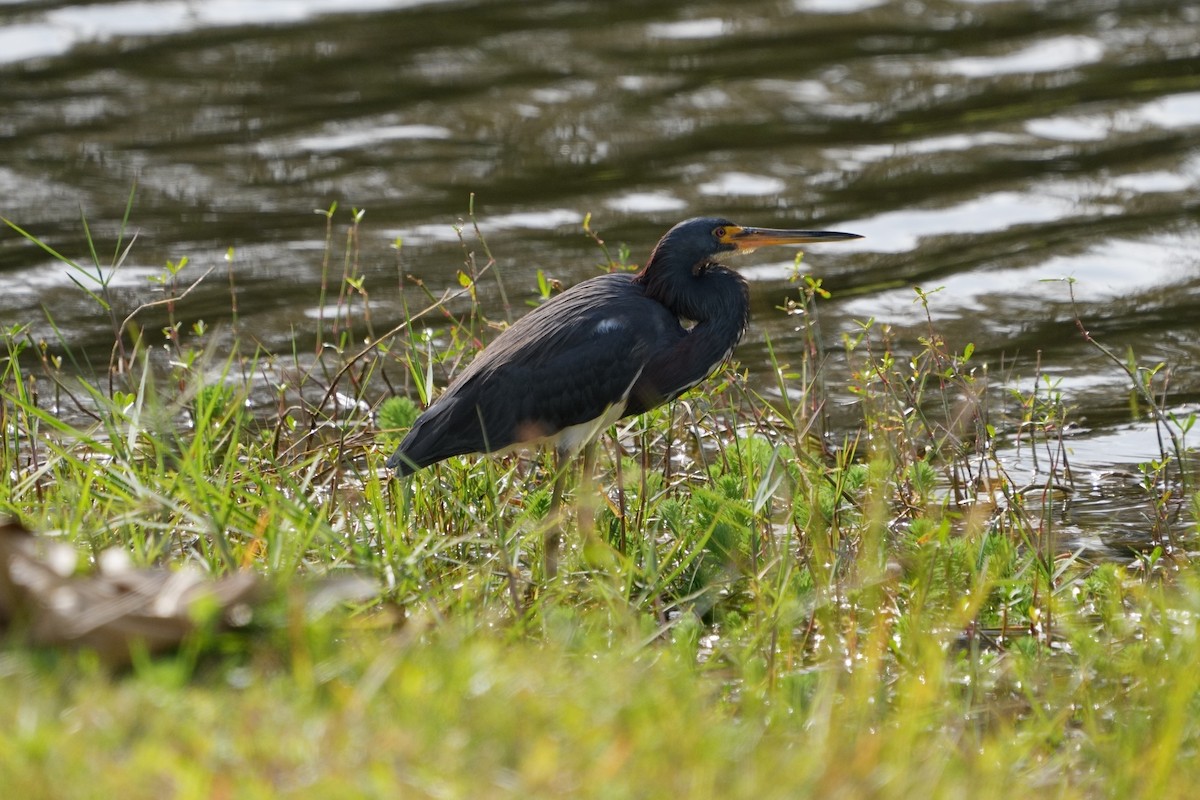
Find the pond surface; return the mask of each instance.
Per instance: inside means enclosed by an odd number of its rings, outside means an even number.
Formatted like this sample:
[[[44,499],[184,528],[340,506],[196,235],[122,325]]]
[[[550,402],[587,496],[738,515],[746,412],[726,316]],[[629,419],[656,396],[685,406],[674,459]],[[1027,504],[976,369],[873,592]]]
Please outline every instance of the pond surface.
[[[159,295],[146,277],[186,255],[184,282],[215,265],[220,273],[189,296],[183,316],[218,324],[230,314],[225,258],[232,246],[242,328],[279,351],[312,336],[326,223],[312,212],[339,202],[338,225],[364,208],[360,258],[377,330],[402,319],[395,240],[402,237],[401,264],[437,292],[454,285],[464,257],[454,225],[467,214],[469,196],[515,307],[534,297],[537,269],[567,285],[593,275],[601,253],[580,227],[586,214],[614,250],[624,242],[639,263],[665,228],[688,215],[721,214],[744,224],[849,230],[867,237],[857,242],[811,248],[804,263],[833,295],[819,307],[831,386],[849,370],[839,342],[867,319],[891,326],[897,349],[915,351],[929,327],[912,287],[927,289],[933,325],[954,351],[972,342],[998,399],[1011,387],[1029,391],[1040,373],[1058,384],[1080,425],[1069,442],[1076,475],[1094,475],[1095,494],[1070,521],[1084,547],[1117,552],[1143,532],[1150,503],[1136,487],[1137,464],[1160,455],[1152,424],[1130,409],[1130,381],[1078,332],[1073,313],[1112,351],[1171,369],[1166,406],[1184,416],[1200,405],[1200,191],[1200,6],[1169,0],[1006,2],[1002,0],[792,0],[788,2],[461,2],[293,0],[70,3],[0,1],[0,212],[72,257],[85,261],[81,209],[100,240],[111,244],[133,182],[139,185],[131,221],[139,236],[115,285],[126,310]],[[33,323],[47,336],[51,316],[69,344],[106,362],[112,328],[61,267],[7,230],[0,234],[0,321]],[[768,377],[767,336],[785,360],[801,347],[794,320],[777,309],[794,294],[792,252],[763,250],[739,262],[753,282],[754,327],[737,354],[754,376]]]

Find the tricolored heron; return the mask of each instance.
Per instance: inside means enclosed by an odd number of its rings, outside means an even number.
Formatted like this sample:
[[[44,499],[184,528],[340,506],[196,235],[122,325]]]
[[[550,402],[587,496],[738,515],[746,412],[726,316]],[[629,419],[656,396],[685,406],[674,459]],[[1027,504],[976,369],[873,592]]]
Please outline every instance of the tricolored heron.
[[[743,277],[715,261],[721,253],[747,252],[764,245],[822,242],[861,238],[849,233],[743,227],[721,218],[695,218],[677,224],[662,237],[639,273],[609,273],[582,282],[533,310],[497,336],[420,416],[387,463],[400,477],[454,455],[495,452],[519,445],[552,441],[561,457],[574,452],[620,418],[639,414],[674,399],[706,378],[728,358],[746,330],[749,318],[748,285]],[[561,471],[553,493],[556,505],[561,493]],[[554,570],[547,553],[548,573]]]

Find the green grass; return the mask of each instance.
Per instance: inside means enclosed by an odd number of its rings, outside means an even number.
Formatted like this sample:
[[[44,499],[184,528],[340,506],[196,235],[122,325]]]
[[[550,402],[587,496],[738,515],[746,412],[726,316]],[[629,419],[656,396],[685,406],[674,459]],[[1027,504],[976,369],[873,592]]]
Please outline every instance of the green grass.
[[[1071,411],[1049,383],[997,413],[967,343],[945,344],[935,330],[907,350],[870,322],[845,342],[851,385],[827,388],[816,361],[774,365],[780,392],[758,392],[731,368],[679,403],[623,425],[602,444],[597,493],[574,491],[559,579],[538,580],[552,473],[546,463],[493,458],[455,459],[398,483],[381,466],[418,407],[410,400],[432,395],[496,329],[478,304],[451,318],[447,299],[409,281],[405,300],[414,324],[377,332],[357,262],[359,213],[353,213],[340,254],[335,209],[329,209],[327,268],[343,263],[320,296],[349,310],[286,355],[247,349],[230,328],[177,322],[186,315],[185,263],[163,269],[163,302],[118,312],[108,284],[128,249],[118,240],[112,259],[74,267],[81,287],[114,322],[113,369],[101,379],[73,367],[68,347],[36,339],[30,319],[5,330],[0,376],[0,512],[72,544],[89,562],[115,546],[143,566],[197,564],[217,575],[252,568],[272,589],[246,629],[199,631],[177,652],[110,670],[87,651],[32,649],[13,633],[0,656],[0,783],[15,797],[479,797],[483,796],[746,797],[1186,797],[1200,779],[1199,582],[1176,536],[1153,527],[1166,511],[1193,512],[1186,451],[1175,447],[1147,469],[1149,547],[1132,568],[1087,562],[1063,548],[1056,527],[1068,474],[1060,432]],[[1020,437],[1052,466],[1039,485],[1016,486],[995,454],[997,443]],[[331,578],[362,575],[379,588],[370,601],[324,608],[318,599]],[[832,438],[821,410],[832,389],[860,399],[860,427]],[[459,283],[464,296],[502,286],[490,256],[484,265],[469,258]],[[812,311],[826,293],[817,281],[801,279],[791,311]],[[802,313],[802,333],[819,353],[815,313]],[[428,318],[444,322],[434,341],[423,330]]]

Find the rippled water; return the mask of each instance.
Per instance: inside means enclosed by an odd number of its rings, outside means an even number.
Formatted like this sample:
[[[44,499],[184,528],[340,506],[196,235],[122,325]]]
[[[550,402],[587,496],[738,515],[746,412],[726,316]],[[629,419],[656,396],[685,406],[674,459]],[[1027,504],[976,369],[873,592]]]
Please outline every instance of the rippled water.
[[[719,212],[745,224],[826,226],[865,234],[861,242],[812,249],[805,261],[834,296],[821,306],[821,330],[836,354],[840,337],[868,318],[891,325],[897,346],[916,349],[927,324],[912,288],[939,289],[929,303],[936,327],[955,350],[971,341],[997,386],[1031,387],[1038,367],[1060,385],[1084,425],[1070,441],[1076,470],[1098,474],[1101,515],[1080,536],[1112,544],[1136,535],[1146,501],[1131,488],[1136,465],[1159,454],[1152,428],[1129,411],[1127,379],[1077,332],[1066,283],[1069,276],[1087,329],[1113,349],[1172,368],[1168,406],[1182,414],[1200,406],[1200,304],[1200,137],[1200,7],[1171,0],[1062,2],[830,0],[717,3],[257,0],[61,3],[0,1],[0,212],[81,259],[80,208],[102,237],[116,229],[132,182],[140,184],[133,219],[140,236],[119,286],[130,307],[155,295],[145,279],[169,259],[189,256],[189,275],[222,261],[233,246],[243,325],[277,348],[311,323],[325,232],[315,208],[366,208],[362,256],[378,326],[400,318],[393,239],[403,237],[403,265],[437,289],[452,284],[463,255],[452,225],[467,211],[469,193],[511,294],[531,297],[537,268],[568,285],[593,274],[599,253],[579,227],[588,212],[609,243],[627,243],[638,261],[667,226],[684,217]],[[26,322],[43,305],[75,346],[107,354],[109,328],[60,268],[7,231],[0,237],[0,319]],[[765,332],[787,356],[794,322],[776,310],[793,291],[791,253],[762,251],[741,262],[754,282],[755,330],[738,352],[743,363],[765,375]],[[186,312],[214,323],[229,313],[228,287],[215,280],[192,296]],[[844,365],[835,354],[828,366],[834,385]]]

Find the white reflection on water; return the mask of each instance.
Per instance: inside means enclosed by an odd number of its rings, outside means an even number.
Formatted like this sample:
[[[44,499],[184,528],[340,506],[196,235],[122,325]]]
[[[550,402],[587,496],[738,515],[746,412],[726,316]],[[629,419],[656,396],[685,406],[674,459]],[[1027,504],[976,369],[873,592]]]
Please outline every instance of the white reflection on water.
[[[1193,235],[1162,234],[1153,240],[1112,239],[1093,246],[1081,254],[1056,256],[1042,263],[1036,270],[1042,278],[1074,277],[1077,281],[1073,291],[1079,301],[1099,302],[1131,296],[1158,286],[1167,287],[1178,283],[1182,273],[1197,271],[1195,254],[1200,246],[1200,237]]]
[[[714,180],[701,184],[698,188],[701,193],[707,195],[746,196],[757,196],[777,194],[785,190],[786,186],[785,182],[777,178],[740,172],[729,172],[721,175]]]
[[[632,192],[605,201],[604,206],[625,213],[636,213],[641,214],[658,212],[677,211],[687,208],[687,202],[666,192]]]
[[[793,6],[799,11],[804,12],[826,14],[847,14],[879,7],[885,5],[889,0],[793,0]]]
[[[516,229],[551,230],[569,225],[580,226],[584,218],[584,214],[573,210],[560,208],[546,210],[481,216],[478,220],[478,226],[484,234]],[[410,228],[385,231],[383,235],[390,239],[400,237],[407,243],[449,242],[458,240],[459,234],[454,225],[448,224],[423,224]]]
[[[957,205],[941,208],[906,209],[889,212],[873,217],[844,223],[847,230],[853,230],[867,238],[844,243],[843,249],[878,252],[906,252],[916,248],[920,239],[926,236],[994,232],[1019,225],[1050,222],[1078,215],[1083,211],[1107,213],[1117,213],[1121,209],[1085,205],[1078,197],[1081,192],[1063,191],[1054,194],[1035,192],[999,192],[970,199]]]
[[[1200,125],[1200,91],[1170,95],[1146,103],[1140,110],[1140,116],[1147,125],[1168,128],[1190,127]]]
[[[1108,114],[1064,115],[1029,120],[1024,125],[1026,131],[1033,135],[1058,141],[1102,141],[1116,134],[1134,132],[1149,128],[1172,129],[1200,126],[1200,91],[1170,95],[1152,100],[1134,108],[1116,110]]]
[[[57,261],[49,260],[36,266],[0,272],[0,291],[8,298],[17,296],[42,298],[49,292],[75,292],[76,280],[91,289],[96,285],[95,281]],[[150,285],[150,280],[162,276],[163,268],[126,264],[114,271],[106,268],[104,271],[108,287],[115,289],[143,289]],[[96,268],[85,264],[83,269],[90,275],[96,275]],[[184,276],[184,280],[200,276],[199,270]],[[81,291],[78,298],[82,299],[84,295]]]
[[[647,33],[651,38],[674,39],[697,39],[718,38],[729,31],[729,26],[725,21],[719,18],[703,18],[705,19],[688,20],[666,23],[654,23],[647,26]]]
[[[1104,45],[1095,39],[1083,36],[1063,36],[1038,42],[1015,52],[996,56],[966,57],[949,60],[937,66],[940,71],[971,77],[988,77],[1010,74],[1044,72],[1074,68],[1099,61],[1104,56]]]
[[[1094,487],[1110,491],[1124,478],[1132,486],[1136,486],[1139,476],[1128,468],[1162,457],[1160,433],[1153,422],[1148,420],[1111,426],[1101,431],[1080,429],[1077,435],[1066,440],[1067,451],[1074,465],[1092,470],[1091,481]],[[1027,444],[1020,455],[1011,447],[1001,449],[998,453],[1014,481],[1026,475],[1026,480],[1032,480],[1038,473],[1032,469]],[[1062,379],[1063,384],[1078,392],[1086,382],[1097,388],[1110,392],[1114,382],[1121,379],[1114,375],[1096,376],[1069,376]],[[1182,406],[1172,410],[1182,418],[1197,410],[1192,406]],[[1124,468],[1115,475],[1105,474],[1103,470],[1114,467]]]
[[[441,126],[418,124],[402,124],[376,127],[358,127],[331,133],[298,138],[282,146],[269,148],[286,152],[296,148],[318,152],[351,149],[394,140],[439,139],[447,139],[451,137],[451,130]]]
[[[0,63],[9,62],[17,62],[29,59],[54,56],[68,51],[76,43],[76,38],[71,31],[43,23],[8,25],[0,27]]]
[[[1070,278],[1075,281],[1070,291],[1078,302],[1102,304],[1177,284],[1182,273],[1198,270],[1193,254],[1200,248],[1200,236],[1167,234],[1153,240],[1109,239],[1078,254],[1056,256],[1029,266],[989,270],[976,270],[937,278],[935,286],[923,286],[926,290],[939,289],[935,302],[939,318],[959,317],[993,309],[998,305],[992,298],[1018,298],[1024,306],[1066,301],[1070,294],[1061,280]],[[900,288],[849,299],[841,305],[841,312],[852,318],[873,318],[894,324],[917,323],[924,319],[924,310],[914,302],[915,296],[911,286]]]
[[[1196,175],[1191,175],[1161,171],[1123,175],[1112,179],[1111,184],[1116,188],[1132,192],[1143,193],[1183,191],[1196,185]]]
[[[1024,126],[1026,131],[1035,136],[1046,139],[1070,142],[1103,141],[1113,133],[1113,123],[1110,117],[1089,115],[1085,116],[1040,118],[1027,121]]]
[[[923,155],[944,152],[964,151],[979,147],[1001,146],[1019,144],[1028,141],[1028,137],[993,131],[955,134],[884,144],[871,144],[848,148],[827,148],[823,154],[844,169],[857,164],[872,163],[895,157],[918,154]]]
[[[140,2],[118,2],[68,6],[51,9],[40,15],[24,14],[29,21],[6,25],[0,29],[0,63],[11,63],[30,59],[62,55],[81,43],[106,41],[114,38],[174,34],[203,28],[245,25],[278,25],[299,22],[322,14],[341,13],[364,13],[388,9],[416,7],[446,0],[356,0],[350,9],[343,0],[208,0],[204,2],[189,2],[185,0],[144,1]]]

